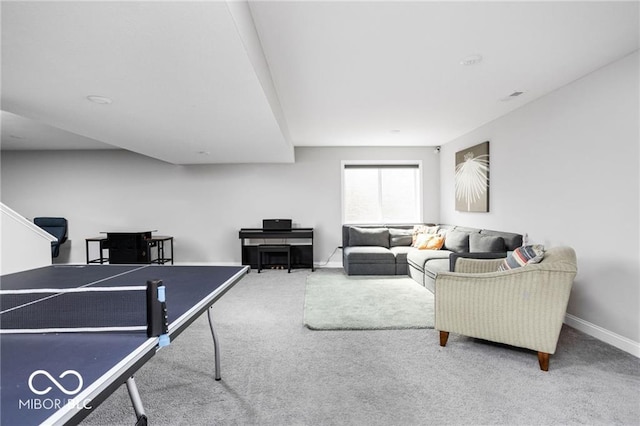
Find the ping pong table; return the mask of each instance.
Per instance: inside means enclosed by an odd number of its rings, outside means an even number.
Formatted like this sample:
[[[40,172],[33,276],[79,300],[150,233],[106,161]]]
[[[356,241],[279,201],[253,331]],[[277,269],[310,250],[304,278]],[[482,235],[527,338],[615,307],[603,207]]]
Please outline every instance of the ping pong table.
[[[134,332],[17,334],[0,334],[0,425],[77,424],[119,387],[126,383],[136,416],[135,424],[146,424],[146,417],[133,375],[141,367],[152,358],[160,346],[158,337],[148,337],[145,331]],[[172,341],[203,313],[207,311],[214,344],[215,379],[220,380],[220,358],[218,341],[211,318],[211,306],[248,273],[248,267],[218,266],[98,265],[66,265],[47,267],[0,276],[0,290],[88,287],[98,285],[102,287],[117,286],[138,286],[150,280],[162,280],[166,290],[166,306],[168,318],[168,336]]]

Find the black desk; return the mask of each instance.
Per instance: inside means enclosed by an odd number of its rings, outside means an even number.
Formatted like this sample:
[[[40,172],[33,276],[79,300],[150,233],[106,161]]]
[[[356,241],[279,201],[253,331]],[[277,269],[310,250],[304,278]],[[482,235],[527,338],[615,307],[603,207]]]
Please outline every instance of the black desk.
[[[289,259],[287,259],[287,255],[284,251],[267,253],[268,259],[260,262],[262,269],[271,265],[287,265],[287,260],[289,261],[291,268],[311,268],[314,272],[313,253],[314,228],[294,228],[290,230],[265,230],[261,228],[242,228],[239,232],[239,237],[241,241],[241,248],[242,264],[251,266],[253,268],[258,268],[259,261],[259,252],[257,243],[247,244],[245,240],[264,240],[264,244],[274,246],[285,243],[272,240],[298,240],[300,243],[289,241],[286,244],[290,245]]]
[[[137,264],[141,263],[148,264],[154,263],[159,264],[164,264],[170,262],[173,266],[173,236],[155,236],[148,232],[118,232],[116,233],[107,233],[107,237],[102,236],[89,238],[85,239],[86,253],[86,260],[87,264],[96,263],[102,264],[106,263],[115,264]],[[99,254],[97,258],[90,259],[90,243],[97,243]],[[165,242],[170,243],[166,251]],[[105,255],[105,250],[109,253]]]

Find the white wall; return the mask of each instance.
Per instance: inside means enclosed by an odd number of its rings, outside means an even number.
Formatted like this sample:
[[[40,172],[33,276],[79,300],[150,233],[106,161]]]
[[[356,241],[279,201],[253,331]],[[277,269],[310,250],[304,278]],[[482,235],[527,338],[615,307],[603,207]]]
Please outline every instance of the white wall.
[[[441,221],[449,223],[526,233],[531,241],[549,246],[570,245],[576,250],[579,270],[567,310],[574,320],[571,325],[585,328],[604,340],[611,338],[640,356],[640,329],[639,168],[640,162],[639,109],[639,57],[638,52],[582,78],[444,146],[441,152]],[[490,140],[490,213],[465,213],[454,211],[454,152],[487,140]]]
[[[240,243],[237,231],[242,227],[260,227],[262,218],[292,218],[297,226],[316,228],[315,262],[323,264],[341,242],[341,160],[422,160],[425,195],[423,212],[426,221],[437,221],[439,212],[439,159],[430,148],[297,148],[295,164],[176,166],[124,151],[2,152],[2,201],[13,206],[28,216],[63,216],[69,220],[69,239],[73,241],[69,262],[85,263],[84,238],[100,235],[100,231],[133,230],[158,230],[157,234],[174,235],[175,261],[183,263],[240,263]],[[331,259],[337,267],[342,264],[339,250]]]

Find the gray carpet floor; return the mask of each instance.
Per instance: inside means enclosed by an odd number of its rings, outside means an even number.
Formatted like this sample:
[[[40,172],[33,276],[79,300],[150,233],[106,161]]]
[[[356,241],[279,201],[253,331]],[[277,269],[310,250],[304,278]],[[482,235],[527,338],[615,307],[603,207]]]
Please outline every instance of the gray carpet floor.
[[[205,314],[170,345],[162,349],[135,376],[151,425],[379,425],[516,424],[539,425],[576,424],[640,424],[640,359],[566,326],[562,330],[557,352],[550,358],[550,370],[546,373],[539,370],[535,353],[451,334],[447,348],[439,347],[437,331],[431,329],[340,331],[312,331],[303,326],[303,308],[306,276],[312,272],[305,270],[283,271],[267,270],[260,274],[251,272],[214,305],[214,316],[222,350],[222,382],[213,380],[213,348]],[[123,386],[84,420],[89,425],[133,425],[134,416],[126,390]]]

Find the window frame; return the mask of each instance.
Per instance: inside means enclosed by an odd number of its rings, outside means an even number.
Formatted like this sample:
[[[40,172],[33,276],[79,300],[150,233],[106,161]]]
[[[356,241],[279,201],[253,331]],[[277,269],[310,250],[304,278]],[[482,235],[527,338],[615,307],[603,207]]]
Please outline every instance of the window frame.
[[[418,182],[417,194],[418,212],[418,219],[417,223],[423,223],[423,165],[422,160],[341,160],[341,222],[343,225],[356,224],[375,224],[379,222],[369,222],[347,223],[345,220],[345,172],[348,166],[368,166],[372,167],[377,166],[381,168],[388,166],[392,167],[397,166],[408,166],[417,167],[418,174],[417,178]],[[404,224],[407,222],[383,222],[386,224]]]

